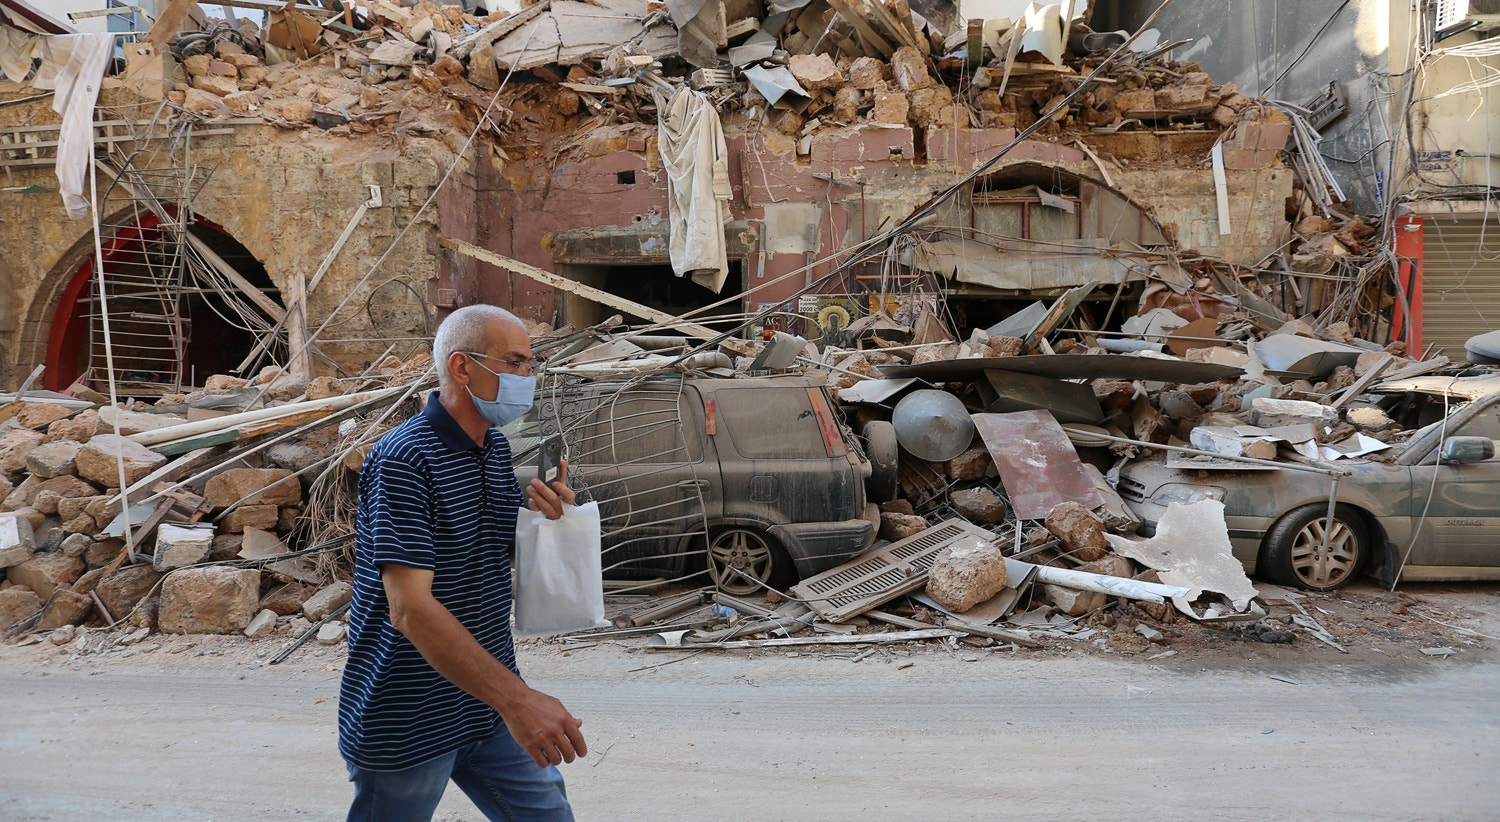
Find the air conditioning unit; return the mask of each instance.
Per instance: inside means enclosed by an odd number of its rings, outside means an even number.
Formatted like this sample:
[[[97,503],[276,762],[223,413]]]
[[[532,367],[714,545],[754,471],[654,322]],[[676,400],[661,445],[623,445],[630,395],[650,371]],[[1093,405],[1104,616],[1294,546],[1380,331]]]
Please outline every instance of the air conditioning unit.
[[[1434,4],[1434,30],[1439,34],[1459,29],[1475,29],[1486,31],[1500,28],[1500,0],[1436,0]]]

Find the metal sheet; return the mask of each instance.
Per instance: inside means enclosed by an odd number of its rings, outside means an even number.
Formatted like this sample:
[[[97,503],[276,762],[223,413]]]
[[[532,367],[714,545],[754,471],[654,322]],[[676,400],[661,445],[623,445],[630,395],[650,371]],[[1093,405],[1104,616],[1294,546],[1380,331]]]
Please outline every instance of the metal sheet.
[[[1087,474],[1066,434],[1055,418],[1045,411],[1023,411],[1004,414],[974,414],[973,418],[977,432],[994,460],[1011,501],[1013,511],[1018,519],[1044,519],[1058,503],[1073,501],[1091,510],[1106,502]]]
[[[1237,367],[1162,358],[1112,354],[1096,355],[1039,355],[993,358],[975,358],[937,361],[913,365],[879,366],[880,373],[889,378],[919,377],[934,382],[977,379],[985,369],[993,369],[1065,379],[1111,378],[1179,383],[1195,383],[1237,378],[1243,374],[1243,369]]]
[[[860,404],[887,404],[911,387],[931,388],[932,386],[924,381],[913,378],[899,379],[863,380],[839,391],[839,398],[843,403]]]
[[[997,399],[987,405],[987,411],[999,413],[1033,410],[1048,410],[1059,422],[1094,423],[1104,418],[1092,389],[1086,385],[1034,375],[991,369],[984,372],[989,385],[994,389]]]
[[[1325,377],[1340,365],[1353,366],[1364,350],[1353,346],[1289,334],[1274,334],[1264,338],[1255,345],[1256,354],[1267,369],[1280,372]]]

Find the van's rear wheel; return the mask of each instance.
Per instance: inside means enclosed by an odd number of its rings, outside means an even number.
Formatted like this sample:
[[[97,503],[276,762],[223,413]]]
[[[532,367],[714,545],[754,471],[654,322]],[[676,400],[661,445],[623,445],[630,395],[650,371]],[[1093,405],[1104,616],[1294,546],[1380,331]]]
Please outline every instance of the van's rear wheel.
[[[764,587],[780,588],[791,575],[791,563],[782,549],[772,538],[760,531],[746,527],[732,526],[714,529],[711,533],[708,551],[708,570],[715,585],[724,592],[735,595],[748,595],[761,591]]]
[[[866,481],[866,494],[868,502],[883,503],[896,499],[898,490],[898,464],[899,446],[894,426],[888,421],[872,421],[864,427],[862,433],[865,440],[867,456],[872,466],[872,474]]]

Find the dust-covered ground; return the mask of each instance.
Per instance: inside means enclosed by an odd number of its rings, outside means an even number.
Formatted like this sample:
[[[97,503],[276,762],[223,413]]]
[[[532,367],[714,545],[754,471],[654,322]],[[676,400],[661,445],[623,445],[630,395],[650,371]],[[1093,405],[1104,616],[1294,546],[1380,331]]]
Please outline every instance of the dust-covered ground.
[[[1500,585],[1407,586],[1397,595],[1367,586],[1303,599],[1303,606],[1347,654],[1292,628],[1292,643],[1276,644],[1185,621],[1158,623],[1164,643],[1139,642],[1128,612],[1100,618],[1088,639],[1047,639],[1039,651],[935,641],[888,646],[651,652],[636,638],[585,643],[529,642],[521,662],[531,684],[561,697],[584,721],[591,754],[564,769],[581,819],[845,819],[871,816],[946,819],[1202,816],[1223,819],[1493,819],[1500,815],[1493,775],[1500,766],[1500,657]],[[340,819],[350,794],[336,749],[336,705],[343,646],[307,645],[279,666],[264,664],[289,638],[149,637],[131,646],[115,645],[116,635],[86,634],[81,644],[0,647],[0,819]],[[477,819],[467,800],[453,788],[439,810],[439,820]]]

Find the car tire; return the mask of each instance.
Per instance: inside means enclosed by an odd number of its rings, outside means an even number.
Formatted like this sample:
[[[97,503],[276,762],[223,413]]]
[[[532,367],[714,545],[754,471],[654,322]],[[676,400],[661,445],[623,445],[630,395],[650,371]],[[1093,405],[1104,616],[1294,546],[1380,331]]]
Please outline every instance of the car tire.
[[[872,466],[872,473],[866,481],[866,494],[868,502],[883,503],[896,499],[898,491],[898,461],[899,447],[894,426],[887,421],[873,421],[865,425],[862,433],[865,441],[867,454]]]
[[[726,526],[712,529],[708,545],[707,564],[710,577],[716,587],[728,594],[743,596],[759,593],[768,587],[783,591],[792,577],[792,567],[789,557],[775,539],[759,529],[742,526]]]
[[[1333,590],[1347,583],[1357,574],[1367,557],[1369,540],[1363,519],[1351,505],[1337,505],[1330,529],[1327,517],[1327,504],[1317,503],[1296,509],[1283,516],[1268,533],[1260,565],[1265,576],[1275,583],[1317,591]],[[1325,551],[1322,546],[1325,530],[1328,536],[1328,546]]]

